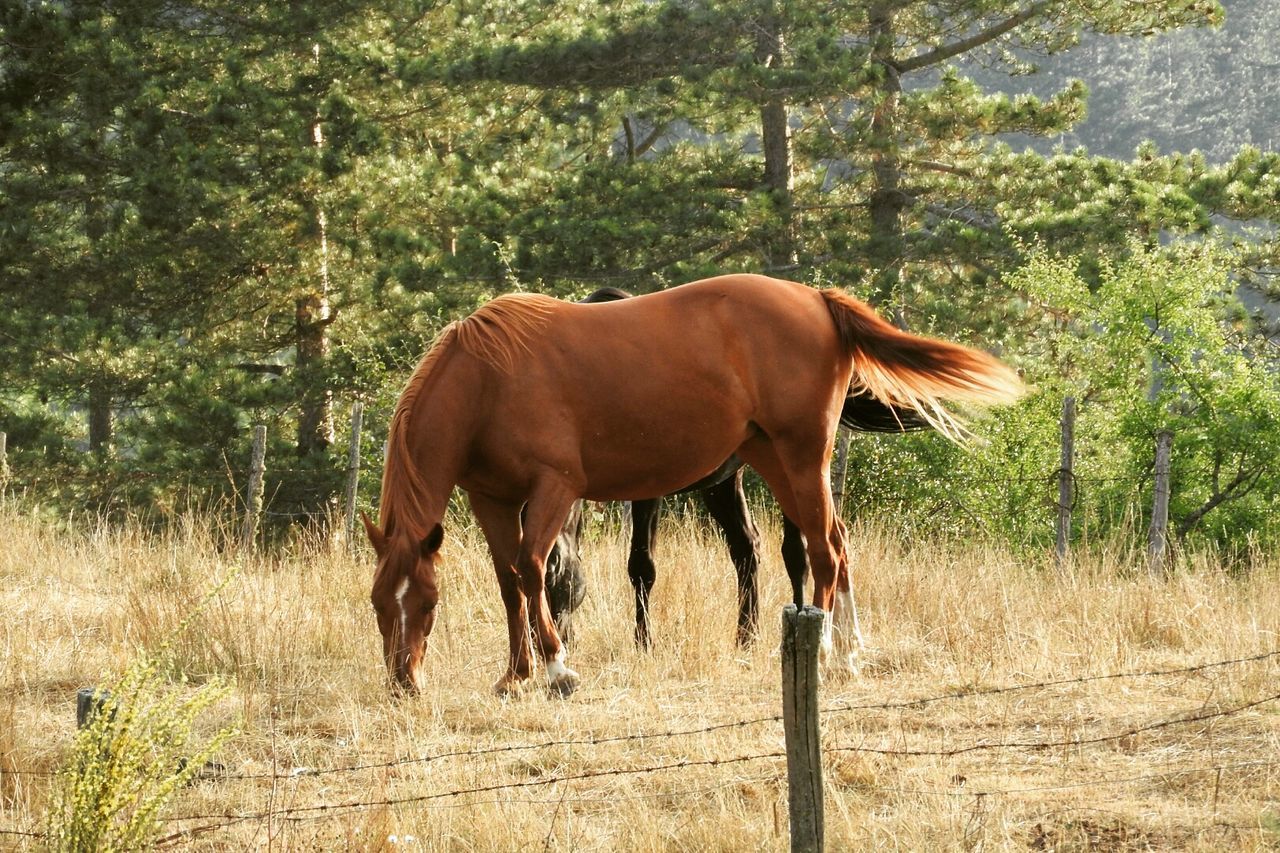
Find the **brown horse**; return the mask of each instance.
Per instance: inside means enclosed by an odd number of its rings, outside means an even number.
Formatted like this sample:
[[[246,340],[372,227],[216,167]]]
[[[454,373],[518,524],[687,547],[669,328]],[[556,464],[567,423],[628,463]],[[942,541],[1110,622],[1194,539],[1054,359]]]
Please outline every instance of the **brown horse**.
[[[381,527],[364,520],[378,559],[372,594],[388,669],[397,684],[411,690],[420,687],[421,660],[439,599],[435,568],[446,502],[455,485],[465,490],[490,549],[507,615],[510,650],[507,669],[494,687],[505,694],[532,676],[529,623],[552,690],[569,694],[579,679],[569,667],[545,595],[544,561],[575,500],[635,500],[668,494],[706,477],[734,453],[761,474],[786,514],[802,532],[814,581],[813,603],[829,614],[823,646],[833,647],[832,622],[841,622],[840,643],[852,643],[852,591],[847,570],[842,527],[833,514],[827,473],[839,414],[850,387],[917,413],[946,434],[959,437],[964,429],[940,404],[944,398],[996,403],[1016,398],[1022,386],[1014,373],[984,352],[901,332],[848,294],[752,275],[716,277],[649,295],[601,304],[574,304],[528,293],[500,297],[445,330],[407,383],[392,420],[381,499]]]

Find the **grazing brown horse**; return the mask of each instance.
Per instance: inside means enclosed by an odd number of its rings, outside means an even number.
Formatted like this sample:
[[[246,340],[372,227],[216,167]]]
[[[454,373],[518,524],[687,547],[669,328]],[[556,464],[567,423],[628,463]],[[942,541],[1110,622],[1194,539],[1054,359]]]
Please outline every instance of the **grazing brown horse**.
[[[510,659],[495,689],[505,694],[532,676],[529,623],[552,690],[568,694],[578,685],[548,609],[544,571],[546,557],[575,500],[635,500],[671,493],[707,476],[735,454],[761,474],[786,514],[802,531],[814,582],[813,603],[829,614],[823,646],[832,647],[832,624],[853,618],[842,526],[833,514],[827,474],[839,413],[850,388],[915,412],[942,431],[957,437],[963,429],[941,405],[945,398],[997,403],[1015,398],[1022,388],[1015,374],[988,355],[954,344],[908,335],[882,320],[865,304],[835,289],[821,290],[755,275],[721,276],[631,299],[587,306],[524,293],[500,297],[445,330],[411,377],[392,418],[383,482],[380,526],[364,520],[378,558],[372,593],[388,669],[398,686],[412,690],[421,686],[421,660],[439,600],[435,563],[443,535],[441,522],[452,488],[462,487],[488,543],[507,615]],[[852,642],[851,633],[841,627],[840,643]]]

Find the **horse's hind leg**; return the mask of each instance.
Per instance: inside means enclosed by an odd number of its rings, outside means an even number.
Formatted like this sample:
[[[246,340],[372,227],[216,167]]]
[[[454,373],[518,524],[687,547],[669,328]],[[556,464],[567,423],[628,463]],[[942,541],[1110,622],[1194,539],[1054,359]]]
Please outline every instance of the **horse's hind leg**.
[[[836,517],[832,547],[836,552],[838,564],[833,612],[835,651],[837,655],[845,658],[851,671],[857,671],[859,657],[865,646],[857,612],[847,549],[848,533],[843,521]]]
[[[577,496],[558,479],[547,478],[537,484],[525,507],[525,522],[516,560],[516,568],[521,589],[528,604],[537,650],[546,667],[549,685],[553,691],[565,696],[574,691],[579,683],[579,675],[565,665],[565,651],[552,618],[545,587],[545,562],[555,538],[562,529]]]
[[[798,608],[804,604],[804,586],[808,570],[805,539],[796,524],[784,512],[783,517],[783,537],[781,547],[783,561],[793,590],[793,601]]]
[[[474,513],[489,546],[506,613],[509,638],[509,654],[507,670],[495,684],[493,689],[502,696],[517,690],[519,685],[530,678],[532,666],[529,627],[525,595],[521,588],[516,563],[521,538],[520,507],[493,501],[480,495],[472,494],[468,496]]]
[[[660,504],[660,499],[634,500],[631,505],[632,531],[628,561],[628,575],[634,591],[635,601],[635,643],[641,649],[647,651],[653,647],[649,623],[649,607],[650,595],[656,579],[656,570],[653,554],[656,543]]]
[[[828,655],[833,651],[834,629],[833,613],[837,581],[844,556],[843,536],[834,516],[827,473],[826,458],[830,449],[820,441],[805,440],[804,436],[790,440],[773,440],[758,434],[738,449],[738,455],[754,467],[766,480],[786,515],[794,521],[804,537],[807,555],[814,580],[813,604],[826,612],[822,644]],[[855,661],[845,658],[852,669]]]
[[[740,468],[734,476],[703,490],[701,494],[705,506],[722,531],[736,572],[738,589],[738,622],[736,639],[739,646],[746,646],[755,636],[758,618],[758,595],[757,586],[759,534],[751,516],[742,485],[743,472]]]

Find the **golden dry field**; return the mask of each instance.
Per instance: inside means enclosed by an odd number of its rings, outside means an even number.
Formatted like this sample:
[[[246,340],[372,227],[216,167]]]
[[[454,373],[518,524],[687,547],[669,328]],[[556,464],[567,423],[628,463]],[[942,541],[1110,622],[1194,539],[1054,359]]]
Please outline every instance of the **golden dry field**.
[[[782,850],[788,846],[778,646],[780,610],[789,589],[777,554],[778,528],[764,521],[763,636],[749,651],[733,647],[734,585],[727,555],[717,539],[689,519],[664,522],[654,609],[657,648],[648,654],[635,650],[623,538],[616,525],[597,519],[583,548],[590,586],[568,662],[584,677],[581,691],[563,700],[538,687],[505,701],[489,691],[505,662],[506,624],[480,535],[461,518],[448,525],[442,572],[443,603],[427,654],[429,685],[421,697],[394,700],[388,691],[368,595],[370,552],[297,548],[238,561],[200,521],[160,537],[76,520],[63,533],[12,505],[0,505],[0,823],[0,847],[39,848],[41,831],[52,778],[71,746],[76,688],[109,682],[140,649],[171,641],[166,673],[176,691],[220,675],[230,693],[200,718],[200,729],[239,728],[217,755],[225,773],[178,790],[159,831],[163,846],[213,850]],[[828,673],[822,689],[827,847],[834,850],[1243,850],[1280,847],[1280,657],[1262,656],[1280,647],[1280,558],[1233,577],[1206,559],[1188,558],[1171,580],[1149,578],[1129,556],[1101,552],[1066,569],[978,545],[899,541],[862,526],[850,538],[858,602],[870,644],[860,676]],[[180,634],[174,631],[214,584],[239,567],[234,579]]]

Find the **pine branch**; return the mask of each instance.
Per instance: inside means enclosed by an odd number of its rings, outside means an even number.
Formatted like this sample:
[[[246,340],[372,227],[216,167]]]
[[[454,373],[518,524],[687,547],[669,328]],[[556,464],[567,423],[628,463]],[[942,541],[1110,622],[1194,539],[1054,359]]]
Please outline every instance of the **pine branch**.
[[[943,45],[912,57],[893,63],[900,73],[905,73],[940,63],[994,40],[1037,16],[1052,5],[1052,0],[1039,0],[1021,11],[1000,22],[980,31],[969,37],[947,45]]]

